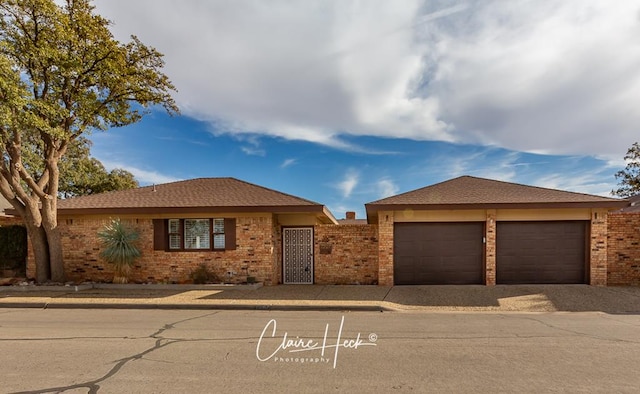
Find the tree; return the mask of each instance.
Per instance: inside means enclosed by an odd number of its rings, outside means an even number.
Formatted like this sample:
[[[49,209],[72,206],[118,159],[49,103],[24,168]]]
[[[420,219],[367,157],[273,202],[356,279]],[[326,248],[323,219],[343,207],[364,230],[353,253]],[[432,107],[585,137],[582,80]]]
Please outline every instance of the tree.
[[[105,168],[103,164],[97,159],[90,157],[90,150],[91,142],[84,138],[80,138],[71,143],[65,155],[61,159],[59,164],[60,174],[59,191],[58,196],[62,198],[68,198],[76,196],[93,194],[134,188],[139,186],[133,174],[125,170],[116,168],[109,172]]]
[[[626,168],[617,172],[615,175],[616,179],[619,180],[618,189],[613,190],[612,194],[625,198],[633,196],[640,193],[640,146],[638,142],[635,142],[628,150],[624,158],[626,164]]]
[[[71,141],[65,154],[60,160],[59,165],[60,175],[58,197],[67,198],[110,191],[134,188],[139,186],[132,173],[122,169],[114,169],[109,173],[100,161],[90,156],[90,148],[92,144],[87,138],[80,137]],[[23,146],[23,164],[30,173],[41,173],[44,168],[41,158],[43,149],[41,141],[34,141],[32,146]]]
[[[52,280],[58,282],[65,281],[61,240],[57,220],[57,202],[59,190],[60,161],[75,140],[92,131],[128,125],[141,119],[150,106],[160,105],[171,114],[180,112],[170,94],[175,88],[162,70],[164,63],[161,55],[156,49],[146,46],[133,35],[129,43],[121,43],[114,39],[109,29],[109,21],[94,13],[90,0],[65,0],[58,6],[54,0],[3,0],[0,4],[0,182],[0,191],[23,219],[33,248],[36,266],[36,281],[41,282]],[[34,171],[25,166],[26,149],[39,145],[37,152],[42,171]]]

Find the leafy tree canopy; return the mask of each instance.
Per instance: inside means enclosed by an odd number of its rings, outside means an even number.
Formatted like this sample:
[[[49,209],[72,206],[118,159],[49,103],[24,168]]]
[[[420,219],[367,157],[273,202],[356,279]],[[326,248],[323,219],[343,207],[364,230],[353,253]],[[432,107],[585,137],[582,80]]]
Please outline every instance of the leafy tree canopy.
[[[625,198],[633,196],[640,193],[640,146],[638,142],[635,142],[628,150],[626,155],[624,157],[626,164],[626,168],[617,172],[614,177],[619,181],[618,188],[613,190],[612,194]]]
[[[60,160],[80,137],[89,132],[127,125],[138,121],[151,106],[160,105],[171,114],[179,111],[170,93],[176,89],[162,70],[164,63],[158,50],[144,45],[135,35],[125,44],[113,39],[107,20],[95,13],[90,0],[1,0],[0,5],[0,192],[23,218],[31,240],[35,258],[37,281],[51,279],[60,282],[64,280],[61,240],[57,222],[57,199],[60,192]],[[38,157],[33,162],[28,159],[30,153]]]

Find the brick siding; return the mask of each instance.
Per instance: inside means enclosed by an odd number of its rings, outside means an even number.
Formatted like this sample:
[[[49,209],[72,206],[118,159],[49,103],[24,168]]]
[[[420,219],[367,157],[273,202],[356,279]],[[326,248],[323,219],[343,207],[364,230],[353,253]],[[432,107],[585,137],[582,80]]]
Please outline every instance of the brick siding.
[[[132,271],[131,282],[151,282],[186,283],[193,270],[203,263],[222,280],[229,283],[243,283],[249,275],[268,285],[282,283],[282,239],[280,226],[270,215],[240,217],[236,218],[236,250],[191,252],[166,252],[153,250],[153,223],[151,219],[129,219],[124,221],[140,231],[142,256]],[[318,225],[314,226],[315,284],[368,284],[393,285],[393,212],[380,212],[378,225]],[[640,285],[640,213],[614,213],[607,215],[605,210],[597,210],[592,214],[590,238],[590,285]],[[89,281],[112,281],[114,269],[99,257],[100,245],[97,235],[109,218],[60,219],[67,280],[78,282]],[[491,231],[495,225],[494,215],[487,214],[486,284],[495,284],[495,231]],[[28,260],[27,277],[35,277],[34,256],[30,247]],[[18,224],[21,220],[14,218],[1,218],[0,224]],[[227,272],[235,272],[231,277]]]
[[[378,229],[379,247],[378,262],[379,266],[378,281],[381,286],[394,286],[394,211],[383,211],[378,213]]]
[[[609,214],[608,221],[608,235],[607,239],[608,245],[607,258],[608,262],[607,271],[607,281],[609,285],[640,285],[640,212],[636,213],[615,213]]]
[[[314,227],[315,237],[314,247],[315,261],[315,284],[358,284],[369,285],[378,283],[378,250],[377,225],[319,225]]]
[[[590,279],[589,284],[596,286],[607,286],[607,262],[608,254],[607,250],[608,214],[606,210],[599,209],[593,211],[591,219],[590,236]]]
[[[487,213],[485,228],[485,270],[484,277],[486,285],[491,286],[496,284],[496,210],[488,210]]]
[[[22,225],[23,225],[23,220],[19,217],[8,216],[4,216],[0,215],[0,226]]]
[[[229,283],[241,283],[246,281],[247,276],[252,276],[267,285],[278,283],[274,268],[277,260],[274,249],[279,242],[273,235],[273,221],[271,216],[253,217],[237,217],[236,222],[236,250],[217,251],[169,252],[153,250],[153,223],[151,219],[131,219],[122,221],[140,232],[139,246],[142,256],[133,267],[130,282],[141,283],[151,282],[188,283],[191,272],[203,263],[222,281]],[[67,280],[76,282],[91,281],[101,281],[108,282],[113,279],[113,268],[100,257],[100,243],[97,234],[110,219],[70,219],[60,221],[66,273]],[[29,273],[33,276],[35,266],[30,258]]]

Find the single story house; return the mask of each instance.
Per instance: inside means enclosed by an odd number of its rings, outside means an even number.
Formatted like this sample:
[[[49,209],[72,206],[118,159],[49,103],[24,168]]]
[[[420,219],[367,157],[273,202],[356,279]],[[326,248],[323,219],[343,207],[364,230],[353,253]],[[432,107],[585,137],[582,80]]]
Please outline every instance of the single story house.
[[[384,285],[421,284],[520,284],[583,283],[595,285],[607,285],[607,220],[609,212],[628,205],[628,201],[617,199],[523,185],[468,176],[461,177],[366,204],[368,223],[378,224],[379,254],[379,284]]]
[[[142,256],[133,268],[131,280],[138,283],[153,282],[186,283],[193,271],[203,264],[221,280],[230,283],[243,283],[250,277],[267,285],[284,284],[379,284],[384,286],[411,284],[516,284],[579,283],[596,285],[640,283],[640,258],[631,252],[640,238],[640,216],[630,221],[628,216],[609,221],[610,213],[627,206],[629,201],[598,196],[523,185],[468,176],[454,179],[366,204],[367,220],[357,218],[351,211],[340,221],[322,204],[232,178],[202,178],[69,199],[59,201],[58,220],[62,236],[66,276],[71,281],[111,281],[113,268],[99,257],[101,246],[97,233],[113,218],[119,218],[139,232]],[[31,255],[27,265],[27,276],[34,277],[35,266]]]
[[[58,207],[58,220],[62,235],[66,276],[71,281],[109,281],[113,274],[112,268],[99,257],[100,243],[97,234],[109,220],[117,217],[139,231],[142,256],[132,271],[132,281],[181,283],[188,280],[190,273],[203,263],[221,280],[232,283],[243,282],[249,276],[267,284],[288,283],[314,283],[314,226],[322,224],[338,224],[331,212],[321,204],[232,178],[202,178],[60,200]],[[28,274],[33,275],[35,268],[32,260],[28,262]]]

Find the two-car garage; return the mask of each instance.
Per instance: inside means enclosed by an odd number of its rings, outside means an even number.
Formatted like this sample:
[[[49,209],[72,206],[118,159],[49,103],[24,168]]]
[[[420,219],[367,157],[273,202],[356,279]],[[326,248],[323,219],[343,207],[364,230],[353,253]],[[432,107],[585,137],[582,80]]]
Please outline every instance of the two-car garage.
[[[588,221],[508,221],[496,223],[496,284],[567,284],[588,283],[588,258],[587,247]],[[437,284],[485,284],[485,222],[418,223],[394,223],[394,285]]]
[[[607,218],[609,212],[627,206],[625,200],[467,176],[453,179],[379,200],[366,205],[368,224],[377,224],[379,237],[378,283],[382,285],[481,284],[580,284],[607,285]]]

